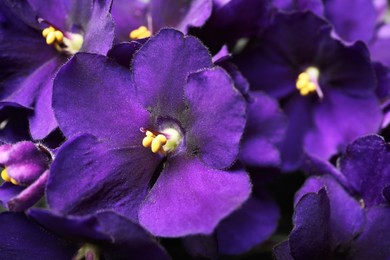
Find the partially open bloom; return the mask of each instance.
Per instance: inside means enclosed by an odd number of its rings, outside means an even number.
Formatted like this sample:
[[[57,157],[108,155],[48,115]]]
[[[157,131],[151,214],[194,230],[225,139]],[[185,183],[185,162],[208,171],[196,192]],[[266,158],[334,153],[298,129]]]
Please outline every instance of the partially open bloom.
[[[2,165],[3,169],[1,173],[1,178],[4,182],[0,188],[0,200],[5,207],[12,211],[23,211],[33,205],[43,196],[49,173],[49,167],[52,161],[53,157],[50,151],[45,146],[27,141],[23,141],[15,144],[5,144],[0,146],[0,164]]]

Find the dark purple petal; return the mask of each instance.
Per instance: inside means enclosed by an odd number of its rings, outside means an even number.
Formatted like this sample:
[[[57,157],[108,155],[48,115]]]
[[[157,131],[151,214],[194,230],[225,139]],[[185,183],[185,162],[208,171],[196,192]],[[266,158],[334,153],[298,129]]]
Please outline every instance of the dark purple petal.
[[[65,214],[83,215],[90,214],[103,209],[112,209],[132,219],[137,219],[137,212],[140,204],[146,195],[150,179],[159,162],[159,157],[142,147],[111,148],[111,145],[100,141],[91,135],[83,135],[73,139],[64,144],[58,153],[56,158],[51,167],[51,172],[47,187],[47,199],[49,204],[52,209]]]
[[[49,22],[54,25],[58,28],[62,30],[66,30],[66,19],[70,10],[71,6],[71,1],[67,0],[52,1],[30,0],[26,0],[29,2],[37,17],[41,18]]]
[[[251,94],[251,100],[248,106],[248,115],[245,133],[243,137],[241,150],[240,153],[240,161],[246,165],[254,167],[275,166],[279,166],[281,161],[279,152],[276,146],[279,143],[283,140],[286,130],[287,120],[279,107],[278,102],[263,93],[257,91],[252,93]]]
[[[28,128],[28,115],[30,111],[18,108],[19,107],[2,107],[0,110],[0,141],[6,143],[15,143],[24,140],[31,140],[30,134]]]
[[[218,244],[220,253],[229,255],[234,254],[240,254],[245,252],[269,238],[276,229],[279,218],[279,210],[277,205],[269,195],[262,193],[261,195],[253,196],[246,201],[243,206],[224,219],[218,226],[216,232],[218,239]]]
[[[361,40],[367,42],[372,38],[375,30],[377,15],[377,13],[374,7],[373,1],[365,0],[342,1],[334,0],[325,0],[324,3],[326,16],[330,21],[334,27],[336,32],[341,38],[351,42],[358,40]]]
[[[33,183],[27,187],[7,202],[7,206],[10,211],[20,212],[25,210],[31,207],[36,203],[43,197],[48,179],[49,171],[47,170]]]
[[[140,127],[148,127],[149,113],[135,101],[135,97],[131,93],[132,84],[130,72],[118,64],[105,57],[97,55],[84,53],[82,54],[77,54],[65,65],[61,69],[56,78],[54,83],[53,106],[59,124],[65,135],[69,138],[75,136],[80,133],[90,133],[103,140],[108,140],[114,145],[128,146],[135,145],[141,145],[144,134],[139,131]],[[90,115],[93,110],[93,116]]]
[[[316,107],[314,113],[314,119],[316,128],[307,133],[305,140],[305,148],[308,153],[325,159],[330,158],[330,156],[344,150],[346,146],[357,138],[363,135],[374,133],[378,131],[381,123],[382,117],[379,104],[373,92],[368,93],[364,96],[356,96],[347,95],[340,90],[330,90],[324,95],[328,95]],[[363,107],[366,109],[361,109]]]
[[[273,250],[273,254],[276,260],[294,260],[294,259],[291,255],[289,244],[289,241],[287,240],[275,246]]]
[[[185,107],[183,100],[184,91],[183,88],[185,86],[188,74],[204,68],[208,68],[212,66],[211,57],[206,48],[201,44],[199,40],[191,36],[185,37],[180,32],[169,29],[163,29],[154,37],[149,39],[136,54],[132,66],[136,94],[144,108],[151,108],[153,112],[158,112],[160,116],[169,115],[172,117],[177,113],[183,111]]]
[[[226,168],[232,165],[238,154],[239,144],[246,122],[245,114],[246,110],[246,103],[239,91],[235,89],[232,81],[224,70],[220,68],[214,68],[196,73],[190,74],[185,90],[185,96],[189,109],[189,116],[191,120],[186,128],[190,129],[187,133],[186,145],[190,151],[199,151],[199,156],[204,163],[212,167],[219,169]]]
[[[132,59],[134,54],[142,45],[142,44],[136,41],[133,41],[129,42],[123,42],[113,46],[113,48],[108,52],[107,56],[113,59],[118,63],[124,67],[129,69],[131,64]]]
[[[387,203],[382,194],[383,189],[390,184],[390,164],[386,163],[390,160],[389,146],[382,137],[375,135],[371,135],[369,136],[360,138],[353,143],[348,147],[346,152],[342,157],[340,161],[340,168],[343,174],[345,175],[354,191],[363,199],[366,206],[367,207],[384,203]]]
[[[152,260],[157,259],[166,260],[170,259],[165,251],[149,233],[139,225],[123,217],[111,212],[102,212],[97,214],[97,218],[103,232],[113,238],[112,244],[105,244],[100,247],[104,250],[104,255],[109,259],[126,259],[130,256],[135,259],[144,260]]]
[[[299,201],[305,194],[320,191],[324,186],[328,194],[330,209],[330,227],[331,225],[330,241],[331,245],[334,249],[341,245],[347,245],[353,238],[359,234],[363,227],[364,223],[364,210],[360,203],[341,186],[333,178],[328,175],[323,175],[325,176],[309,178],[301,189],[297,193],[295,199],[295,203],[299,203]]]
[[[108,51],[112,46],[114,37],[114,24],[110,13],[109,13],[111,6],[112,0],[87,0],[87,2],[83,1],[74,0],[74,5],[77,5],[83,8],[80,3],[84,2],[89,5],[90,13],[84,18],[87,23],[83,29],[85,31],[84,40],[82,47],[80,50],[82,52],[95,53],[99,54],[106,55]],[[84,10],[88,8],[84,8]],[[90,19],[86,19],[87,17]]]
[[[181,240],[186,250],[192,257],[197,258],[204,257],[202,258],[213,259],[218,259],[218,243],[216,238],[215,235],[208,236],[206,235],[196,235],[192,236],[187,236],[182,238]]]
[[[7,208],[8,208],[8,201],[15,197],[21,192],[25,189],[25,187],[14,185],[13,184],[8,182],[4,182],[0,187],[0,200],[3,206]]]
[[[188,1],[166,0],[155,0],[150,3],[153,28],[154,32],[155,32],[164,27],[172,27],[177,29],[187,34],[189,27],[199,27],[204,24],[211,14],[212,4],[212,0],[192,0]]]
[[[0,238],[2,242],[0,245],[0,259],[25,259],[27,255],[39,259],[71,259],[77,251],[77,247],[48,232],[22,214],[10,213],[0,213]]]
[[[140,223],[153,234],[157,236],[174,237],[183,236],[193,234],[210,234],[221,220],[238,207],[248,198],[251,189],[248,176],[244,171],[240,170],[232,172],[227,172],[213,169],[205,165],[197,159],[181,157],[176,156],[167,161],[165,168],[150,192],[140,211],[139,215]]]
[[[390,241],[388,238],[390,235],[390,207],[374,207],[368,209],[366,213],[366,222],[364,230],[361,235],[357,238],[355,246],[354,259],[362,260],[367,259],[373,259],[384,260],[389,259],[390,255]]]
[[[321,189],[318,193],[309,193],[303,196],[296,206],[293,220],[295,224],[294,228],[290,235],[289,243],[292,257],[295,259],[329,259],[330,245],[330,232],[331,228],[330,221],[330,211],[329,200],[325,189]]]

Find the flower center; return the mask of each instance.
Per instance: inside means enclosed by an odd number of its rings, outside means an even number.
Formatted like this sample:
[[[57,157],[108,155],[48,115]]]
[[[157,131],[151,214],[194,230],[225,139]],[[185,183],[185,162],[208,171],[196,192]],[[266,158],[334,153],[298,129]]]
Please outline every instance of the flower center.
[[[139,28],[132,31],[131,31],[129,35],[130,39],[134,40],[146,38],[151,36],[151,32],[144,26],[140,26]]]
[[[83,36],[79,34],[67,32],[64,33],[50,25],[49,27],[45,28],[42,32],[42,36],[46,39],[46,43],[49,45],[54,45],[55,48],[60,52],[67,53],[65,54],[72,55],[78,52],[81,48],[83,44]]]
[[[19,182],[9,176],[8,172],[6,168],[4,168],[1,173],[1,178],[6,182],[10,182],[15,185],[18,185],[19,183]]]
[[[167,128],[160,132],[156,132],[142,128],[140,130],[146,134],[142,141],[142,145],[146,148],[151,148],[152,153],[159,153],[163,155],[167,153],[175,151],[181,142],[183,138],[181,134],[176,129],[172,128]]]
[[[319,70],[315,67],[308,67],[304,72],[300,73],[296,82],[296,87],[299,91],[302,96],[306,96],[311,93],[316,92],[318,96],[322,99],[323,97],[323,93],[318,83],[319,76],[320,74]]]
[[[96,246],[92,244],[86,243],[77,251],[77,252],[76,256],[72,259],[79,260],[85,259],[88,260],[98,260],[100,257],[100,249]]]

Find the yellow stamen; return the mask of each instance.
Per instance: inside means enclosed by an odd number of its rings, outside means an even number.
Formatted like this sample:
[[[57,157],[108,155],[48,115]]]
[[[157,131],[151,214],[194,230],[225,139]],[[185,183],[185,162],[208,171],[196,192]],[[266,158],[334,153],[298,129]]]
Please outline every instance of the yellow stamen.
[[[8,172],[6,168],[4,168],[1,173],[1,178],[6,182],[10,182],[15,185],[19,185],[19,182],[9,176]]]
[[[155,153],[159,152],[162,148],[162,146],[166,144],[167,140],[167,138],[163,135],[160,134],[154,138],[151,145],[151,149],[153,153]]]
[[[154,139],[154,137],[148,136],[147,136],[143,139],[142,144],[145,148],[151,147],[152,142]]]
[[[144,26],[140,26],[139,28],[134,30],[130,32],[129,37],[133,40],[146,38],[151,36],[151,32]]]
[[[42,36],[46,39],[46,43],[49,45],[56,44],[56,45],[64,43],[63,42],[63,40],[64,36],[62,32],[58,30],[51,26],[48,26],[50,27],[44,29],[42,32]]]
[[[15,179],[11,178],[10,180],[12,184],[17,185],[19,185],[19,181],[18,183]]]
[[[4,181],[9,182],[11,181],[10,175],[9,177],[7,170],[5,169],[7,168],[4,168],[1,173],[1,177]]]
[[[296,82],[296,87],[299,91],[302,96],[306,96],[309,94],[313,92],[317,92],[318,95],[321,99],[323,96],[322,92],[318,84],[319,72],[318,68],[313,67],[309,67],[303,72],[298,75],[298,78]]]

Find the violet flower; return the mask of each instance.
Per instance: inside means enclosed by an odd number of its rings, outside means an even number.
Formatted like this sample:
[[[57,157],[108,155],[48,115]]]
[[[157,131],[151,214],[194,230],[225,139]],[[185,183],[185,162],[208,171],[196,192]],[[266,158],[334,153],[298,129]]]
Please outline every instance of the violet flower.
[[[262,37],[247,47],[236,59],[239,68],[249,81],[253,90],[262,90],[279,100],[282,108],[288,116],[288,126],[286,136],[280,146],[283,165],[284,170],[294,170],[301,164],[304,152],[325,159],[343,150],[347,144],[359,136],[378,131],[382,118],[379,102],[374,92],[376,85],[375,79],[368,53],[364,45],[358,42],[350,46],[345,46],[330,36],[330,28],[327,23],[311,13],[280,14],[276,15],[273,25],[269,27]]]
[[[251,186],[247,175],[243,170],[225,171],[236,159],[239,149],[239,142],[245,126],[245,100],[234,87],[233,82],[224,70],[214,67],[207,49],[194,37],[185,37],[176,30],[165,29],[150,39],[135,53],[130,71],[99,55],[78,54],[60,71],[55,83],[53,104],[61,129],[70,140],[61,148],[53,165],[47,189],[48,202],[51,208],[64,214],[86,214],[107,208],[112,209],[132,219],[139,219],[140,223],[155,235],[173,237],[197,233],[210,234],[220,220],[237,208],[248,198]],[[88,116],[93,110],[94,116]]]
[[[3,259],[23,259],[27,256],[33,256],[37,259],[73,259],[77,260],[86,259],[128,259],[130,255],[132,259],[168,259],[166,252],[157,243],[145,230],[138,225],[112,212],[103,212],[93,215],[83,217],[63,216],[56,215],[48,211],[42,211],[34,210],[29,213],[29,217],[22,214],[12,213],[0,213],[0,221],[1,235],[3,243],[0,246],[0,257]]]
[[[340,159],[338,169],[332,167],[329,163],[314,159],[310,159],[306,167],[311,174],[321,174],[321,176],[310,177],[296,195],[295,202],[294,228],[288,241],[276,248],[277,259],[285,259],[285,255],[290,255],[296,259],[327,259],[331,258],[342,259],[365,259],[369,256],[376,259],[388,259],[390,255],[389,242],[385,237],[390,234],[389,220],[390,216],[390,206],[384,195],[390,181],[390,169],[388,163],[390,146],[381,137],[373,135],[361,138],[350,145]]]
[[[116,41],[126,41],[146,38],[156,33],[163,27],[171,27],[180,30],[186,35],[190,27],[199,27],[204,24],[211,14],[212,4],[212,0],[191,0],[187,1],[167,0],[154,0],[150,1],[134,0],[114,0],[112,8],[112,13],[116,28]]]
[[[1,173],[1,177],[4,182],[0,188],[0,200],[5,207],[12,211],[23,211],[32,206],[43,196],[49,173],[49,167],[53,157],[50,151],[45,146],[27,141],[23,141],[15,144],[4,144],[0,146],[0,163],[4,168]]]
[[[114,26],[109,12],[111,1],[107,0],[93,1],[89,0],[59,1],[47,1],[7,0],[0,3],[1,26],[0,31],[0,50],[1,84],[0,99],[2,108],[6,106],[19,107],[29,110],[28,116],[31,134],[34,139],[43,139],[58,126],[51,106],[52,86],[54,77],[61,65],[66,62],[69,57],[78,52],[86,52],[106,54],[112,44],[114,33]]]

